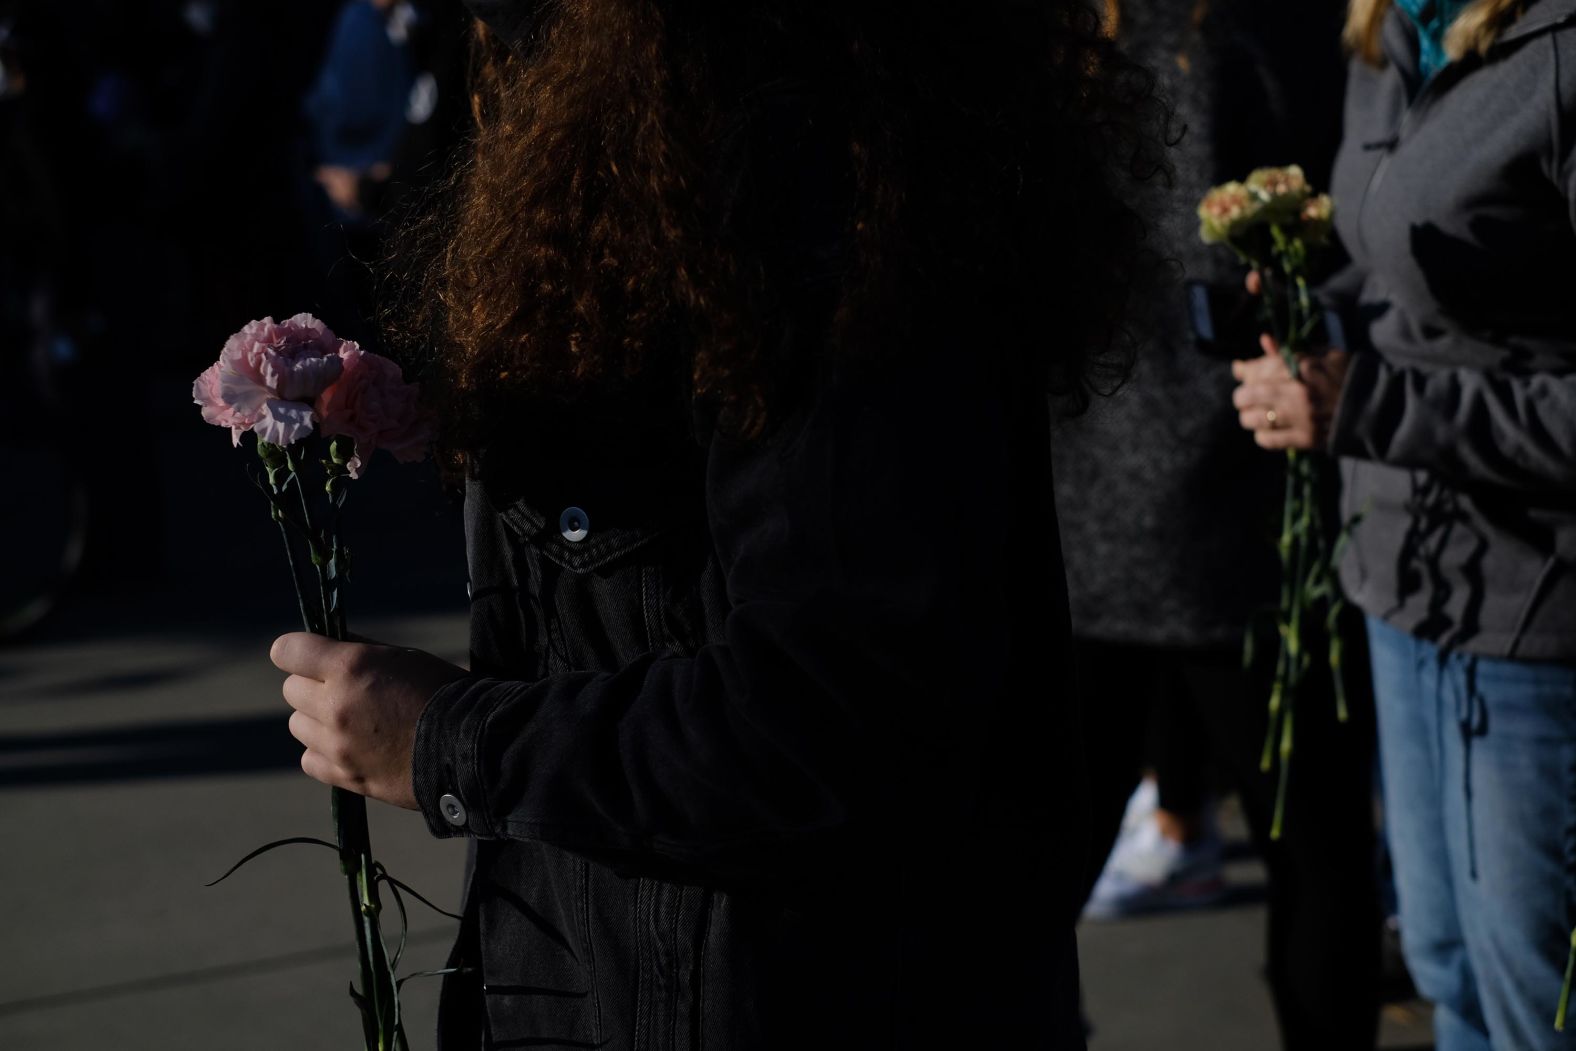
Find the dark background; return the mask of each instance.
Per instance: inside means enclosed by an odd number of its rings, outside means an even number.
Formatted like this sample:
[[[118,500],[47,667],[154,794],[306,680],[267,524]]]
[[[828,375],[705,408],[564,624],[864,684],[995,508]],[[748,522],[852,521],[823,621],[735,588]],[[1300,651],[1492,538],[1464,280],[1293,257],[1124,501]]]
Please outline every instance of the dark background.
[[[18,1051],[339,1048],[354,1046],[357,1022],[343,989],[355,969],[337,865],[308,847],[266,856],[215,889],[202,886],[259,843],[283,836],[330,834],[325,790],[300,775],[267,645],[298,622],[277,533],[249,476],[256,458],[200,418],[190,387],[230,334],[255,317],[315,313],[341,334],[380,350],[377,274],[393,229],[433,190],[464,131],[464,17],[456,2],[417,3],[405,44],[350,30],[340,0],[0,0],[0,903],[0,1049]],[[1259,970],[1263,929],[1256,864],[1243,858],[1230,867],[1238,889],[1223,911],[1101,924],[1080,935],[1096,1051],[1160,1048],[1262,1051],[1276,1040]],[[352,490],[347,531],[356,566],[347,602],[351,630],[464,661],[467,607],[459,508],[431,465],[400,465],[382,456]],[[392,871],[450,909],[457,903],[463,844],[433,841],[415,815],[374,807],[374,843]],[[452,925],[416,908],[407,971],[440,966]],[[433,985],[405,987],[413,1048],[431,1047]],[[1405,1014],[1388,1017],[1386,1047],[1421,1047],[1427,1024]],[[352,172],[355,194],[336,203],[319,177],[326,167]]]

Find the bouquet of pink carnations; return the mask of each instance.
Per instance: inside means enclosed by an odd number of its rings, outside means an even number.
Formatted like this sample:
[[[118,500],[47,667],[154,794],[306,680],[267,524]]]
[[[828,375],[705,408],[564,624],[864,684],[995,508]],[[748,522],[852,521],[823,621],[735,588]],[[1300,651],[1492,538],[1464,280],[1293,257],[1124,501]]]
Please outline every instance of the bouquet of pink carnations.
[[[263,473],[253,479],[266,497],[281,533],[304,630],[343,640],[347,635],[341,592],[349,576],[349,554],[340,532],[340,518],[353,480],[360,477],[375,450],[384,449],[403,461],[424,459],[431,437],[430,418],[419,408],[416,385],[405,383],[398,365],[339,337],[313,316],[301,313],[280,323],[268,318],[248,324],[225,343],[219,360],[194,381],[193,396],[206,422],[231,429],[235,446],[251,431]],[[364,796],[334,787],[330,798],[337,843],[302,836],[265,845],[247,856],[220,879],[262,853],[285,844],[314,843],[336,849],[347,885],[358,950],[361,984],[350,993],[361,1013],[366,1051],[403,1051],[407,1047],[399,1010],[399,981],[394,974],[404,942],[391,954],[385,945],[380,922],[380,887],[388,886],[403,919],[405,910],[400,890],[427,901],[391,876],[372,856]]]

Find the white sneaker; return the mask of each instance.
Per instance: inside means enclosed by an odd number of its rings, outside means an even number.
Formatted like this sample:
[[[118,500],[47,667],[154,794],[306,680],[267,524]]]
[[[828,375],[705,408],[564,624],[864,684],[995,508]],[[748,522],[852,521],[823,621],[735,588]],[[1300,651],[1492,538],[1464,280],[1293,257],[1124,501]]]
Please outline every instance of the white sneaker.
[[[1146,822],[1150,820],[1158,809],[1158,790],[1157,781],[1152,777],[1143,777],[1131,795],[1126,805],[1120,828],[1119,838],[1135,832]]]
[[[1204,833],[1190,844],[1178,843],[1162,835],[1154,815],[1154,784],[1146,779],[1132,797],[1116,843],[1083,911],[1085,920],[1105,920],[1147,912],[1201,907],[1218,903],[1228,891],[1222,873],[1222,846],[1212,820],[1207,820]]]

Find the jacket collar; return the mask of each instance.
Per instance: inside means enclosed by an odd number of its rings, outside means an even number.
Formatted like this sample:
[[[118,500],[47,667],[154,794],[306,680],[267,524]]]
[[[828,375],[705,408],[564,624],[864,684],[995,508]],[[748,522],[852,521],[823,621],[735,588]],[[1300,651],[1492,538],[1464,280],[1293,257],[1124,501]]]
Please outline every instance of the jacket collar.
[[[1576,0],[1537,0],[1530,7],[1525,15],[1502,34],[1495,46],[1509,44],[1566,24],[1576,20]]]
[[[1393,7],[1383,29],[1382,48],[1387,60],[1393,64],[1415,94],[1419,86],[1419,48],[1416,33],[1406,15],[1397,7]],[[1576,21],[1576,0],[1534,0],[1526,14],[1501,35],[1494,45],[1495,50]]]

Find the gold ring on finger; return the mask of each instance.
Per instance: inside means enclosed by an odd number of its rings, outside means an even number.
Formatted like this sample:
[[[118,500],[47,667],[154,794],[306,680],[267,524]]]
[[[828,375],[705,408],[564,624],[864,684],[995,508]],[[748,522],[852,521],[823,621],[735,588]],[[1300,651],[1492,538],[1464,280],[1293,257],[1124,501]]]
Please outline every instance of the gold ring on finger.
[[[1277,429],[1279,424],[1279,419],[1278,415],[1274,409],[1267,409],[1265,412],[1265,418],[1267,426],[1271,429]]]

